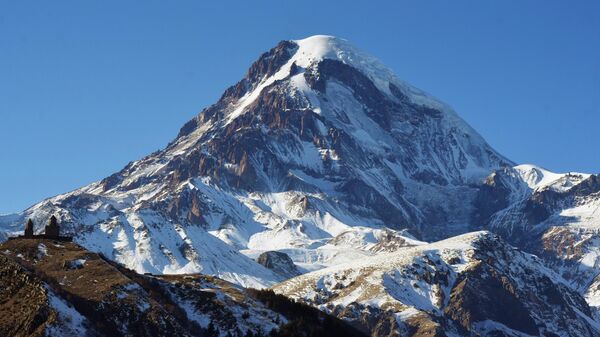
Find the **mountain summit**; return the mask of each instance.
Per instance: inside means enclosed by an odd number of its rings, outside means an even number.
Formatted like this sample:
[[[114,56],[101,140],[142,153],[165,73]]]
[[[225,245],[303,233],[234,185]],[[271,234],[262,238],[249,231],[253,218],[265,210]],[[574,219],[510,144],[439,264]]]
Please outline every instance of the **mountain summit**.
[[[206,108],[184,125],[175,139],[165,149],[133,162],[115,174],[77,190],[42,201],[19,214],[0,217],[0,227],[5,236],[19,231],[28,217],[39,226],[54,214],[77,243],[141,273],[205,273],[245,286],[264,287],[285,280],[288,276],[255,262],[260,254],[272,251],[284,253],[302,273],[408,247],[486,227],[497,229],[513,243],[518,241],[509,228],[519,228],[522,241],[538,242],[541,248],[543,229],[533,232],[529,228],[571,204],[561,203],[540,211],[525,207],[528,199],[545,192],[526,188],[525,175],[515,173],[514,163],[498,153],[447,105],[398,79],[389,68],[343,39],[319,35],[300,40],[282,41],[255,61],[242,80],[226,90],[216,103]],[[597,188],[593,175],[570,182],[590,187],[557,191],[587,196]],[[508,209],[518,210],[509,224],[496,219]],[[542,216],[517,217],[528,212]],[[524,194],[514,194],[521,188]]]

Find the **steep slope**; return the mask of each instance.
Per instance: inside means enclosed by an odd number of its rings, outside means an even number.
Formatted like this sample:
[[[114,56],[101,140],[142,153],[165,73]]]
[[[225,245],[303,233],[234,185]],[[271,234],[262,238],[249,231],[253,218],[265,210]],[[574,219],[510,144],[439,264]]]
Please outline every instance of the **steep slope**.
[[[225,91],[221,99],[184,125],[177,138],[163,150],[128,165],[118,173],[78,190],[43,201],[20,214],[0,219],[0,226],[7,232],[16,232],[29,216],[40,226],[54,213],[80,244],[140,272],[165,273],[205,272],[242,285],[258,287],[271,285],[283,278],[251,260],[265,251],[283,251],[302,268],[313,270],[408,245],[420,244],[418,240],[438,239],[467,231],[478,189],[476,185],[490,172],[513,164],[496,152],[448,106],[403,82],[377,60],[353,47],[345,40],[327,36],[314,36],[303,40],[283,41],[259,58],[240,82]]]
[[[600,325],[592,320],[590,310],[584,299],[557,274],[548,269],[534,256],[520,252],[489,232],[474,232],[431,244],[401,249],[396,252],[364,259],[359,262],[335,266],[293,278],[274,287],[274,291],[311,304],[348,321],[375,336],[600,336]]]
[[[213,277],[201,275],[184,275],[156,276],[140,275],[107,261],[97,254],[90,252],[75,244],[42,239],[19,239],[0,244],[0,336],[238,336],[265,336],[274,330],[272,336],[289,336],[288,330],[302,324],[308,324],[321,335],[360,336],[356,331],[337,320],[288,301],[284,298],[279,300],[279,308],[274,308],[263,299],[270,295],[255,291],[251,293],[239,287]]]

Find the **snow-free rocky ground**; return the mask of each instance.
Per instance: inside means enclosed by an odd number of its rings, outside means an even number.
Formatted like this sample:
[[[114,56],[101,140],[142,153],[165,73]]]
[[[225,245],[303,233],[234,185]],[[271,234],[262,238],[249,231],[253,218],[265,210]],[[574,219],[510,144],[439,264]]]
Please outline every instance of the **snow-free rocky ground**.
[[[328,36],[314,36],[301,40],[283,41],[258,58],[241,81],[226,90],[221,98],[187,123],[165,149],[133,162],[109,177],[79,189],[43,201],[22,212],[0,217],[0,240],[21,231],[27,218],[34,219],[38,232],[51,215],[58,216],[65,234],[73,234],[77,243],[137,271],[159,274],[204,273],[247,287],[269,287],[286,280],[290,275],[256,262],[260,254],[274,250],[287,254],[302,273],[362,263],[431,242],[482,229],[499,234],[504,240],[522,250],[539,256],[543,264],[555,272],[552,284],[567,287],[587,299],[594,317],[600,304],[600,279],[597,266],[600,249],[600,176],[590,174],[549,172],[533,165],[516,165],[493,148],[446,104],[398,79],[390,69],[342,39]],[[400,323],[408,315],[397,316]]]

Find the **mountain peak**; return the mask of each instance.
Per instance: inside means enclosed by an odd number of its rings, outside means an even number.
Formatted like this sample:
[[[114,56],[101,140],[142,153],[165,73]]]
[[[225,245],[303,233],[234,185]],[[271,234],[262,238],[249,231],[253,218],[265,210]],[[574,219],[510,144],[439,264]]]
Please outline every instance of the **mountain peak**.
[[[316,35],[304,39],[291,41],[298,45],[298,49],[292,59],[298,66],[306,68],[315,63],[324,59],[329,59],[336,60],[353,67],[361,72],[372,80],[379,90],[392,96],[389,87],[389,82],[404,88],[405,84],[400,82],[394,74],[394,72],[374,57],[353,46],[350,42],[344,39],[326,35]]]
[[[362,50],[356,47],[349,41],[345,39],[328,35],[315,35],[303,39],[290,41],[298,45],[298,49],[290,61],[295,62],[299,66],[306,68],[313,64],[326,59],[336,60],[352,67],[356,69],[368,77],[379,90],[387,96],[394,99],[395,95],[391,92],[390,85],[393,85],[414,102],[418,104],[425,105],[429,107],[447,112],[453,112],[451,108],[446,104],[440,101],[423,91],[414,87],[397,77],[394,71],[383,63],[377,58]]]
[[[361,59],[367,59],[372,57],[360,51],[346,40],[341,38],[325,35],[315,35],[303,39],[290,41],[298,45],[298,49],[294,58],[299,66],[307,67],[314,61],[319,61],[326,58],[338,60],[348,64],[352,64],[359,60],[365,62]]]
[[[47,221],[47,214],[58,214],[67,233],[76,233],[75,241],[140,272],[167,273],[204,272],[243,285],[257,287],[272,285],[282,277],[254,261],[262,252],[284,250],[295,263],[324,266],[336,264],[355,255],[371,255],[373,250],[391,250],[411,244],[410,235],[420,240],[445,237],[467,231],[470,223],[470,204],[478,191],[475,185],[492,171],[512,164],[501,156],[448,107],[398,79],[391,70],[375,58],[340,38],[320,35],[304,39],[282,41],[259,57],[240,81],[225,91],[221,98],[183,126],[178,137],[164,149],[132,163],[113,175],[79,190],[47,200],[27,210],[15,218],[0,218],[0,223],[14,229],[27,217],[39,222]],[[321,247],[337,253],[308,261],[301,257],[313,254],[320,256]]]

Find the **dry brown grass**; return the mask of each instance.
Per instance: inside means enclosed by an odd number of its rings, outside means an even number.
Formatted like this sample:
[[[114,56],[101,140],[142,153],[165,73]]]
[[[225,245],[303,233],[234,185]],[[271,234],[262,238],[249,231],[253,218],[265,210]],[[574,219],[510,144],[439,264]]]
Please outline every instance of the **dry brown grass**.
[[[106,262],[97,254],[89,252],[75,243],[69,242],[62,242],[43,239],[22,239],[20,240],[11,240],[2,245],[2,251],[9,250],[10,254],[24,265],[39,273],[57,281],[67,291],[74,295],[94,301],[100,301],[116,287],[128,284],[132,282],[114,267]],[[85,260],[83,267],[79,269],[69,267],[75,260]],[[47,248],[47,254],[39,259],[38,247],[42,244]],[[19,254],[24,257],[18,259]]]

